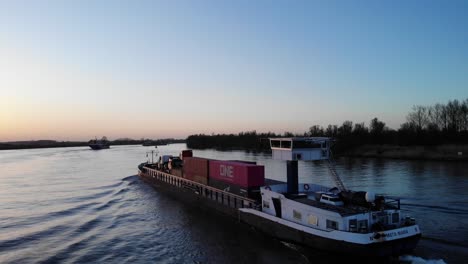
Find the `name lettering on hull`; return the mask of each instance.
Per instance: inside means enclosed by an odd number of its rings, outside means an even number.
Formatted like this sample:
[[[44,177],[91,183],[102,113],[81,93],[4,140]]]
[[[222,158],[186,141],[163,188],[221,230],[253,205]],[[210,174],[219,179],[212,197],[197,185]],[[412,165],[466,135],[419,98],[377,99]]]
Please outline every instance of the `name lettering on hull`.
[[[370,240],[378,239],[382,239],[395,237],[407,234],[409,233],[408,230],[404,229],[406,230],[401,230],[397,232],[391,232],[377,233],[373,236],[370,237]]]

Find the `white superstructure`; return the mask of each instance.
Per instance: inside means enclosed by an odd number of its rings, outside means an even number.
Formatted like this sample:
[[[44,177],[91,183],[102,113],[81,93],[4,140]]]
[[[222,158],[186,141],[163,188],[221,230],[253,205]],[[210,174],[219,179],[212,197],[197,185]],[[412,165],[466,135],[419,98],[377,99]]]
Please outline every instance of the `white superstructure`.
[[[339,176],[332,166],[336,187],[328,187],[310,183],[299,183],[291,188],[291,182],[297,182],[297,164],[293,163],[302,160],[325,160],[332,165],[329,138],[320,137],[318,138],[270,138],[273,158],[288,161],[288,183],[276,182],[272,181],[267,185],[261,188],[261,212],[254,212],[259,216],[267,217],[304,232],[327,239],[343,241],[351,243],[364,245],[402,239],[415,236],[419,237],[421,233],[413,218],[406,217],[401,214],[399,199],[390,200],[370,192],[355,192],[346,190]],[[241,209],[247,213],[252,209]]]

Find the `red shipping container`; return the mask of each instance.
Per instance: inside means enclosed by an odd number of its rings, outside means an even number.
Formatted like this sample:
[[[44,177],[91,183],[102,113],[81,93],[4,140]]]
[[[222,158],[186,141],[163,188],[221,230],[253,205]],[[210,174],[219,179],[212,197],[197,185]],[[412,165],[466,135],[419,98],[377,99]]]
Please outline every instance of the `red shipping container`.
[[[207,184],[208,180],[208,175],[209,169],[208,171],[209,165],[209,159],[202,158],[196,157],[186,157],[183,161],[184,174],[184,178],[205,184]]]
[[[209,177],[215,179],[243,187],[256,187],[264,185],[264,166],[238,162],[210,160],[209,165]]]
[[[184,150],[180,153],[179,157],[183,160],[188,157],[193,157],[193,153],[192,150]]]
[[[170,174],[180,177],[183,177],[183,170],[180,168],[174,168],[170,170]]]

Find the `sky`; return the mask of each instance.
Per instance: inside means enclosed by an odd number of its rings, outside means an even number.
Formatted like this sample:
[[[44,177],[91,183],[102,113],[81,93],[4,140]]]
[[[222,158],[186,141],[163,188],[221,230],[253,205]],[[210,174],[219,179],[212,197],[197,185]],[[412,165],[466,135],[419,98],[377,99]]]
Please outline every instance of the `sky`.
[[[346,120],[368,124],[375,117],[397,130],[414,105],[429,105],[468,98],[468,1],[285,1],[279,0],[197,1],[124,1],[116,0],[44,1],[0,0],[0,141],[49,139],[62,140],[84,140],[105,136],[112,140],[119,138],[184,138],[190,134],[237,133],[242,131],[303,133],[312,125],[342,124]]]

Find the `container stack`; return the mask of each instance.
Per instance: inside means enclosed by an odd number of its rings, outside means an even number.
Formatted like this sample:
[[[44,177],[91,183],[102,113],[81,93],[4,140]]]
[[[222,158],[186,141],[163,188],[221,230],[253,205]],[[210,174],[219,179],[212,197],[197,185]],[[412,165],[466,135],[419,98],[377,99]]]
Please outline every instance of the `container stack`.
[[[260,197],[260,186],[263,186],[265,182],[264,170],[264,166],[255,164],[257,163],[251,161],[229,160],[225,161],[221,160],[216,160],[198,157],[193,157],[192,150],[183,150],[179,156],[182,161],[182,166],[171,167],[171,174],[199,183],[232,193],[237,195],[254,199]],[[169,159],[163,156],[163,158]]]
[[[207,185],[208,185],[209,160],[210,159],[195,157],[184,157],[183,164],[184,174],[184,178],[200,183]]]
[[[209,185],[213,187],[227,191],[244,197],[255,198],[260,195],[259,187],[264,185],[264,166],[257,165],[250,162],[229,161],[211,160],[209,162]]]
[[[173,168],[170,170],[170,174],[180,177],[183,177],[184,173],[183,168]]]
[[[181,151],[181,152],[179,156],[181,160],[185,160],[184,159],[189,157],[193,157],[193,153],[192,150],[185,150]]]

